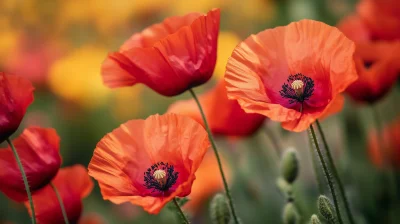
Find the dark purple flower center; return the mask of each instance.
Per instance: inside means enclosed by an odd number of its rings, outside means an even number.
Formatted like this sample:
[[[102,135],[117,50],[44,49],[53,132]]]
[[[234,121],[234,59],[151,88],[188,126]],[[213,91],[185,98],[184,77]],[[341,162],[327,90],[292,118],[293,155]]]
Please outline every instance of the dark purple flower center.
[[[161,192],[165,192],[169,190],[176,182],[178,178],[179,174],[179,173],[174,170],[174,166],[167,163],[161,162],[157,162],[159,163],[154,164],[144,172],[144,186],[148,189],[152,189],[152,192],[158,191]]]
[[[289,103],[291,104],[297,102],[302,103],[309,99],[313,94],[314,90],[314,80],[309,77],[303,75],[303,74],[299,73],[294,75],[290,75],[287,80],[282,86],[282,90],[279,91],[280,95],[284,98],[285,98],[289,99]]]

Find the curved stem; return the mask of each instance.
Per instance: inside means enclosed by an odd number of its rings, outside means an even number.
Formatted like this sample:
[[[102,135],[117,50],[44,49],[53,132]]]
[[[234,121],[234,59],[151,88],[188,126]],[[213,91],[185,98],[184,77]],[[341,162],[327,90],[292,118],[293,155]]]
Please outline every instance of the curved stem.
[[[316,120],[317,127],[323,142],[325,148],[329,166],[333,174],[333,176],[338,186],[340,195],[343,201],[346,212],[350,223],[353,224],[355,223],[352,215],[348,200],[346,195],[344,189],[343,185],[339,176],[332,157],[331,153],[321,126],[318,120]]]
[[[69,224],[68,216],[67,215],[64,205],[63,201],[57,189],[52,182],[51,184],[50,182],[50,185],[54,191],[59,202],[62,213],[65,223],[65,224]]]
[[[340,213],[340,209],[337,197],[335,188],[332,180],[331,175],[328,168],[324,158],[321,152],[316,135],[312,124],[311,124],[309,129],[313,139],[313,142],[315,146],[319,159],[323,168],[323,171],[325,176],[328,183],[329,188],[331,192],[334,203],[335,208],[337,216],[337,218],[340,224],[343,224],[343,221]]]
[[[24,170],[23,166],[17,151],[15,147],[8,137],[6,141],[10,146],[11,148],[17,163],[21,173],[25,187],[26,192],[29,200],[31,211],[31,222],[34,224],[36,224],[36,216],[35,212],[34,205],[30,189],[26,174]]]
[[[275,153],[276,161],[279,161],[280,155],[281,157],[281,152],[282,148],[272,130],[271,131],[269,127],[264,127],[264,130],[265,134],[271,143],[274,149]]]
[[[179,205],[175,197],[173,200],[173,202],[175,205],[178,211],[181,216],[183,222],[187,224],[189,224],[190,223],[187,218],[186,216]]]
[[[317,158],[316,159],[314,148],[312,144],[313,140],[311,136],[309,135],[308,135],[310,143],[309,147],[311,155],[312,164],[314,171],[316,177],[319,194],[324,194],[324,191],[322,183],[323,183],[322,176],[322,174],[320,174],[320,170],[318,169]]]
[[[224,186],[229,205],[235,224],[239,224],[239,221],[237,216],[236,213],[233,202],[227,182],[225,176],[220,158],[212,133],[210,129],[205,115],[201,105],[193,89],[190,89],[189,91],[196,102],[200,111],[207,132],[216,158],[217,160],[220,172]]]

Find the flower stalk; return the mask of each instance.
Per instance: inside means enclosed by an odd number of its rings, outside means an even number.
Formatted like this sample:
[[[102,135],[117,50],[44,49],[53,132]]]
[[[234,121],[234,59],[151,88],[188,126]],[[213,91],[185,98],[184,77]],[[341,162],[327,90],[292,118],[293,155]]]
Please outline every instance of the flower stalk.
[[[215,156],[217,160],[221,176],[224,186],[226,195],[233,219],[235,224],[239,224],[239,221],[236,213],[231,195],[226,179],[223,169],[221,161],[218,150],[214,141],[212,133],[210,129],[205,115],[201,105],[193,89],[189,89],[189,91],[194,99],[200,111],[202,118],[204,122],[205,128],[208,134]]]
[[[67,215],[63,201],[57,189],[53,183],[50,183],[50,185],[54,191],[59,202],[62,213],[64,220],[65,224],[69,224],[68,216]]]
[[[339,204],[336,192],[331,175],[324,157],[323,156],[319,146],[317,138],[312,124],[311,123],[309,130],[310,133],[312,137],[313,143],[316,149],[317,153],[317,155],[321,163],[326,181],[327,179],[328,186],[332,195],[333,200],[337,217],[339,224],[343,224],[343,221],[341,216]]]
[[[175,205],[181,217],[183,223],[188,224],[190,223],[187,218],[186,216],[179,205],[175,197],[173,200],[173,202]]]
[[[11,140],[8,138],[7,137],[7,142],[11,148],[21,173],[25,187],[28,198],[30,205],[32,215],[31,216],[31,222],[34,224],[36,224],[36,218],[33,200],[29,185],[26,174],[24,170],[23,166],[17,151]]]
[[[339,176],[336,168],[328,145],[323,131],[321,126],[318,120],[316,120],[317,127],[323,142],[328,160],[327,159],[328,163],[330,169],[337,184],[339,191],[339,193],[342,199],[350,224],[354,224],[355,223],[352,215],[348,200],[346,195],[344,189],[342,182]]]

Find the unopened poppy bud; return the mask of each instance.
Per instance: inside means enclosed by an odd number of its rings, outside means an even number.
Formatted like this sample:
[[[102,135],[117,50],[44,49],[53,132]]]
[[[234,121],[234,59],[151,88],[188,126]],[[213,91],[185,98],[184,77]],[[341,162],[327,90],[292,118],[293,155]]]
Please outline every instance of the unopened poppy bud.
[[[290,197],[292,194],[292,185],[290,184],[284,179],[280,177],[279,177],[276,182],[276,184],[280,191],[288,197]]]
[[[219,193],[214,196],[214,197],[211,202],[210,210],[210,214],[211,218],[213,224],[227,224],[230,222],[231,218],[230,212],[225,195]]]
[[[281,161],[281,175],[289,184],[293,183],[296,178],[297,178],[299,170],[299,166],[296,152],[292,147],[285,152]]]
[[[317,215],[313,214],[311,217],[310,224],[321,224],[321,222],[318,217]]]
[[[335,223],[335,214],[334,216],[335,210],[331,202],[328,197],[324,196],[326,195],[321,195],[318,197],[317,206],[319,211],[322,216],[330,223]]]
[[[285,205],[283,213],[283,223],[286,224],[295,224],[299,223],[300,218],[296,208],[293,203],[290,202]]]

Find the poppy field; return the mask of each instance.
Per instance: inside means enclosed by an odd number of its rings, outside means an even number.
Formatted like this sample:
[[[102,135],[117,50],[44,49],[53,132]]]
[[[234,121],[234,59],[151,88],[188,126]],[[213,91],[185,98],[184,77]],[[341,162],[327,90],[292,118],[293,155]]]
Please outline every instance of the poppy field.
[[[0,5],[0,135],[0,224],[126,224],[130,223],[259,224],[395,224],[400,223],[400,6],[396,0],[171,0],[115,1],[97,0],[77,1],[1,0]]]

